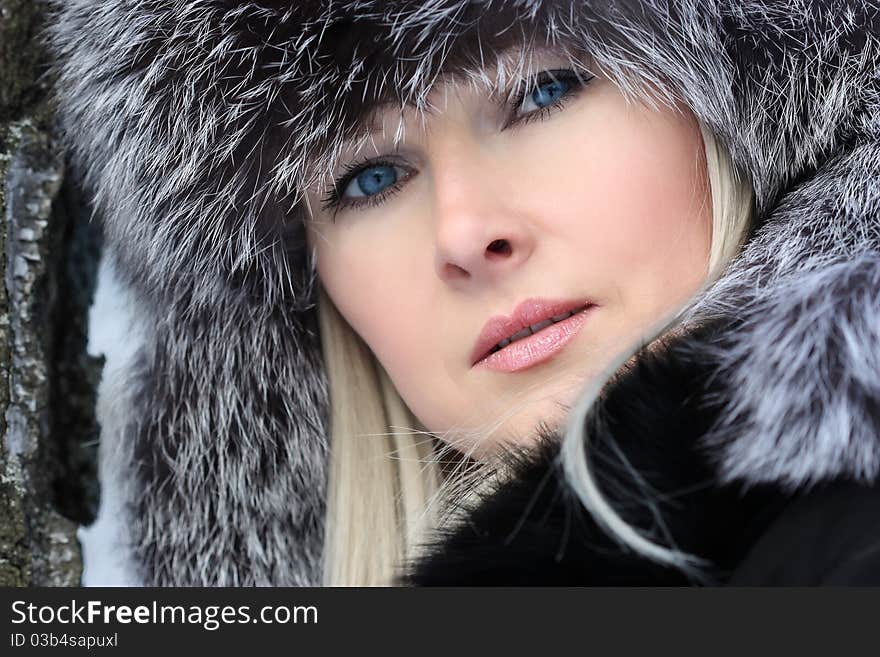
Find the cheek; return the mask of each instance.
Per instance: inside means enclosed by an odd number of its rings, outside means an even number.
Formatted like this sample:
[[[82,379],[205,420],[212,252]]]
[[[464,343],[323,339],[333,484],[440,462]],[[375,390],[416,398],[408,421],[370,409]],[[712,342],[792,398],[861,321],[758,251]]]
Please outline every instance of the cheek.
[[[439,355],[443,353],[442,332],[437,330],[436,305],[425,291],[433,289],[427,281],[419,277],[417,264],[390,255],[416,252],[405,239],[369,241],[369,246],[353,235],[346,235],[330,252],[326,252],[323,263],[319,254],[318,272],[323,286],[339,311],[376,357],[408,407],[423,424],[432,430],[443,431],[454,419],[450,420],[461,401],[457,396],[455,387],[450,387],[438,362]]]
[[[413,377],[419,362],[418,355],[431,347],[431,334],[423,323],[430,315],[425,290],[430,289],[416,266],[410,259],[416,253],[403,221],[398,221],[393,213],[376,222],[375,217],[359,217],[353,213],[342,219],[349,224],[338,223],[325,233],[326,240],[318,247],[318,274],[323,286],[341,314],[377,357],[393,380],[402,388]]]
[[[577,253],[570,254],[585,282],[634,310],[657,316],[683,300],[697,289],[706,276],[711,238],[711,201],[702,152],[702,140],[697,124],[690,117],[625,105],[619,93],[603,86],[600,92],[584,98],[563,121],[547,122],[558,135],[543,133],[547,141],[530,145],[541,153],[539,160],[553,163],[551,172],[537,169],[533,188],[540,197],[552,189],[555,200],[546,216],[549,233],[566,238]]]

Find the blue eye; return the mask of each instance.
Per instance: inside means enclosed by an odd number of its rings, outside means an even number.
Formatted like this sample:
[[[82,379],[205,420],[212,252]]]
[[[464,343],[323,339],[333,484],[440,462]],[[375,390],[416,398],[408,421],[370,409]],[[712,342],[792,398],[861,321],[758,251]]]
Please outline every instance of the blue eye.
[[[536,106],[543,107],[552,103],[559,99],[570,87],[569,83],[563,80],[559,80],[551,82],[545,83],[537,87],[530,96]]]
[[[324,199],[323,208],[336,210],[345,207],[358,207],[368,205],[378,205],[388,196],[392,194],[413,175],[414,171],[404,164],[396,164],[393,160],[379,161],[368,160],[354,163],[346,167],[345,173],[337,180]]]
[[[544,71],[539,76],[530,94],[522,91],[516,112],[515,119],[520,119],[540,110],[549,110],[552,106],[560,104],[563,98],[571,94],[572,89],[583,84],[572,70],[561,70],[559,71]]]
[[[368,167],[364,169],[349,182],[343,192],[343,196],[350,197],[358,197],[373,196],[380,193],[397,182],[398,178],[397,167],[382,164]]]

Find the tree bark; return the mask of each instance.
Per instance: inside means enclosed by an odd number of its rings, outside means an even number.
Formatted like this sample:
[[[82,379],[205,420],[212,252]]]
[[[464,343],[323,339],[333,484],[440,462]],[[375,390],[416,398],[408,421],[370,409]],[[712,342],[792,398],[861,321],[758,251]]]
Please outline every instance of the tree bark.
[[[75,529],[93,519],[97,504],[96,460],[98,431],[94,419],[94,393],[102,364],[86,354],[86,320],[100,244],[99,231],[90,223],[75,182],[65,179],[65,160],[52,118],[52,105],[46,75],[46,55],[37,36],[47,13],[42,0],[0,0],[0,218],[0,262],[4,283],[0,288],[0,402],[4,411],[0,416],[0,519],[0,586],[78,586],[83,566]]]

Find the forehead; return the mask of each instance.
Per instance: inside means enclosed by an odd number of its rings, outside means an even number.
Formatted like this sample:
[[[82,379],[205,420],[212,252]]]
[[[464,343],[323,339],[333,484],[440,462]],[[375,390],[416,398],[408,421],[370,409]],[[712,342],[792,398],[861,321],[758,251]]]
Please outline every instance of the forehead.
[[[362,108],[359,119],[351,125],[344,127],[326,150],[313,159],[313,179],[319,183],[325,181],[348,160],[364,150],[379,144],[384,148],[396,148],[404,141],[407,129],[425,127],[433,118],[442,115],[451,94],[463,94],[489,103],[501,105],[512,102],[523,82],[546,68],[572,68],[584,74],[592,73],[593,63],[586,53],[569,51],[562,47],[515,44],[492,54],[492,59],[441,70],[422,94],[405,95],[376,102]]]

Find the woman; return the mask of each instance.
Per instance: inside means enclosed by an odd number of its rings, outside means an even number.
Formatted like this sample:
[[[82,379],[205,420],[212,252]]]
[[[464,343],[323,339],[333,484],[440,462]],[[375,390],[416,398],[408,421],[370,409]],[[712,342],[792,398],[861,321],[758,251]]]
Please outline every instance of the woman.
[[[122,3],[82,0],[62,4],[51,38],[59,60],[60,111],[70,144],[105,218],[108,252],[141,332],[140,345],[109,369],[102,384],[102,519],[116,498],[129,535],[122,545],[132,580],[148,584],[619,583],[877,583],[876,533],[862,519],[877,510],[878,420],[880,236],[877,223],[878,13],[874,3],[654,2],[206,2]],[[575,315],[559,322],[551,344],[521,335],[532,346],[488,345],[512,326],[486,320],[519,309],[525,322],[551,307],[519,302],[536,297],[572,302]],[[810,559],[804,558],[803,536],[821,542]]]
[[[710,167],[704,157],[700,125],[684,108],[657,109],[628,103],[615,84],[597,72],[594,63],[574,61],[532,47],[507,50],[496,67],[480,69],[491,85],[503,75],[502,67],[522,71],[524,82],[508,102],[491,99],[495,91],[478,80],[437,83],[428,100],[433,109],[422,125],[418,116],[391,110],[373,118],[374,130],[363,148],[349,147],[325,181],[307,192],[307,237],[315,252],[317,273],[325,294],[322,301],[325,335],[357,333],[388,375],[388,392],[415,415],[403,427],[419,427],[439,437],[441,443],[480,462],[472,477],[485,477],[495,459],[535,440],[536,425],[558,426],[584,383],[601,377],[610,360],[631,348],[661,318],[678,308],[735,251],[748,225],[751,191],[736,180],[730,162],[708,133]],[[359,436],[330,450],[340,471],[360,472],[369,490],[384,476],[365,468],[364,463],[387,464],[388,456],[363,452],[371,447],[387,451],[394,448]],[[341,520],[354,513],[349,536],[358,534],[357,524],[375,508],[375,496],[350,494],[338,503],[336,520],[328,526],[328,545],[342,551],[338,561],[347,565],[352,539],[333,541]],[[346,354],[345,339],[324,341],[332,381],[346,381],[346,367],[358,357]],[[443,481],[461,494],[473,488],[458,472]],[[363,435],[362,416],[356,413],[343,437]],[[413,450],[408,458],[417,482],[426,464]],[[357,410],[359,403],[350,399],[340,407]],[[415,500],[416,520],[425,503]],[[709,178],[714,179],[714,213]],[[394,143],[399,126],[405,137]]]

